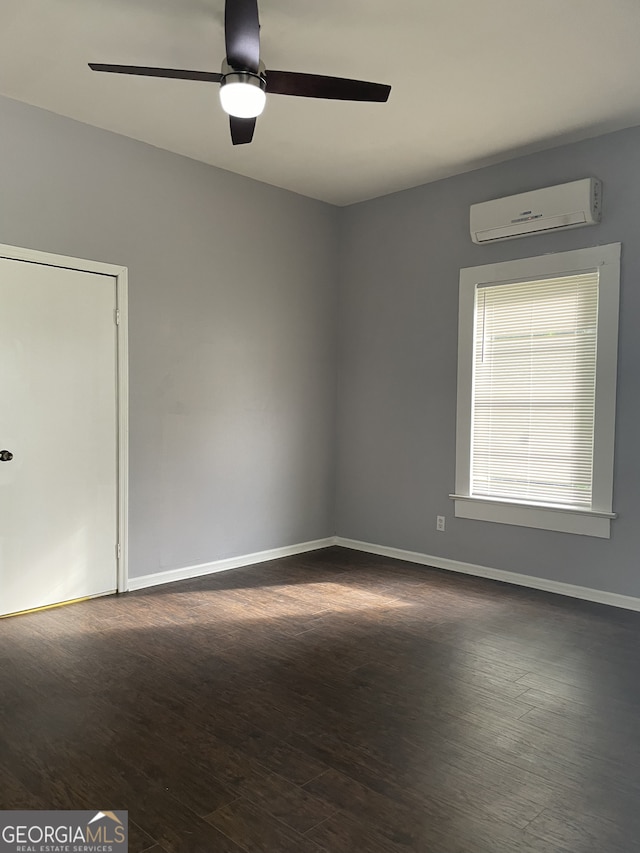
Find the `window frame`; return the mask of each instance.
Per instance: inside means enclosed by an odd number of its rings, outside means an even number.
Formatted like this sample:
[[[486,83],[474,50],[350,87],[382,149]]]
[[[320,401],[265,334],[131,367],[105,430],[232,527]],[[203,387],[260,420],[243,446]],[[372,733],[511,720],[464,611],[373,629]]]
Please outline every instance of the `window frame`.
[[[459,300],[457,408],[455,493],[449,496],[454,500],[456,517],[494,522],[606,538],[610,538],[610,521],[617,516],[612,510],[618,335],[621,243],[605,245],[460,269]],[[478,285],[498,285],[597,270],[599,274],[596,380],[593,467],[593,487],[591,508],[575,508],[558,505],[470,495],[471,472],[472,406],[475,309],[475,296]]]

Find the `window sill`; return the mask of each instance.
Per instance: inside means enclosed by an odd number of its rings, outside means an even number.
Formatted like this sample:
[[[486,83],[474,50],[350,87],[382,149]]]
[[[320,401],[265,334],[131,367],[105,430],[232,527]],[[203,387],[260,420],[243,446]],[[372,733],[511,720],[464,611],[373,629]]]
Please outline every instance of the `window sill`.
[[[602,512],[583,509],[540,505],[489,498],[451,494],[450,498],[455,502],[455,517],[479,520],[570,533],[601,538],[610,538],[610,521],[617,516],[613,513]]]

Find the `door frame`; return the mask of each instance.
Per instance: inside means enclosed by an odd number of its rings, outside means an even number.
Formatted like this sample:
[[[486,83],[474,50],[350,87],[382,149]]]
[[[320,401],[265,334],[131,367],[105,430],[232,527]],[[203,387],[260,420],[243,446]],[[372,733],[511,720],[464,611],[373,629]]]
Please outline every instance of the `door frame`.
[[[122,593],[128,590],[128,440],[128,271],[127,267],[71,257],[29,249],[0,244],[0,258],[105,275],[115,279],[116,293],[116,357],[117,384],[116,389],[117,424],[117,539],[115,543],[117,574],[117,592]]]

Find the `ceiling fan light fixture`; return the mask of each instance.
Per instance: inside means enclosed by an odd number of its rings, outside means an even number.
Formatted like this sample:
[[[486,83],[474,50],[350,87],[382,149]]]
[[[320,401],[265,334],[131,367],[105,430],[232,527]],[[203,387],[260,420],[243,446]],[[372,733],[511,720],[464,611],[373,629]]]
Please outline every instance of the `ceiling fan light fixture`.
[[[221,81],[220,94],[220,99],[223,110],[230,115],[240,118],[253,118],[259,116],[263,111],[266,101],[266,82],[263,76],[246,72],[237,72],[233,71],[224,75]]]
[[[215,83],[220,84],[220,97],[222,108],[231,118],[229,123],[232,145],[244,145],[252,141],[257,118],[263,111],[266,101],[267,77],[269,94],[343,101],[370,102],[387,102],[391,86],[353,79],[298,72],[267,70],[260,58],[260,27],[257,0],[224,0],[224,37],[226,53],[220,72],[155,67],[98,63],[88,63],[93,71]]]

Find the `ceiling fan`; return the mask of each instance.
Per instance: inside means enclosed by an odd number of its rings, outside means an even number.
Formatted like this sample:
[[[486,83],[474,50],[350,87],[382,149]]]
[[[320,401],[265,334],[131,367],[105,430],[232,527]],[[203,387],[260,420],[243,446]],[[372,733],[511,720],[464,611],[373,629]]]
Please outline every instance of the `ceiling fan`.
[[[267,70],[260,59],[259,22],[257,0],[225,0],[225,36],[226,56],[220,73],[151,67],[93,63],[88,65],[94,71],[220,83],[220,96],[222,107],[230,116],[231,139],[234,145],[245,144],[252,142],[257,116],[263,111],[267,94],[280,94],[316,98],[370,102],[387,102],[391,87],[387,85],[330,76],[283,71]]]

